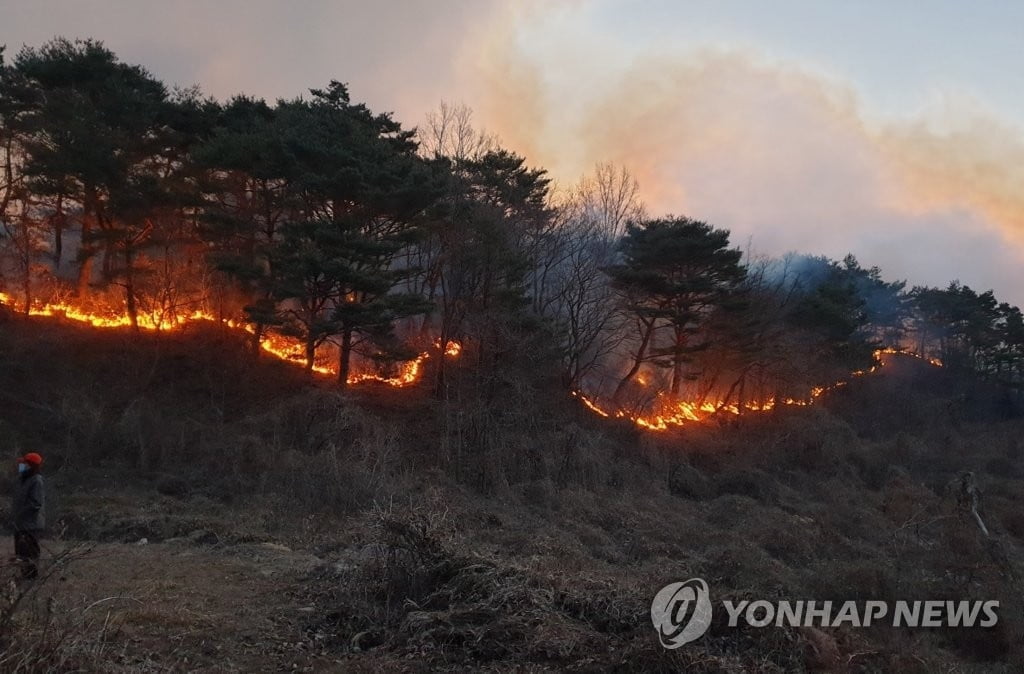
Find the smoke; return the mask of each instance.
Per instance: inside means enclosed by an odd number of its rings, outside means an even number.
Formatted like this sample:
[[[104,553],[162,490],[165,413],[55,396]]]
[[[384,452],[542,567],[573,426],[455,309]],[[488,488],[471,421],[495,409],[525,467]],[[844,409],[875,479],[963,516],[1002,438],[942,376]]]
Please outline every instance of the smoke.
[[[477,111],[476,119],[536,166],[545,166],[563,184],[571,184],[601,161],[626,166],[639,181],[649,212],[686,214],[732,230],[734,243],[771,256],[795,250],[839,258],[853,251],[864,265],[880,265],[888,276],[940,286],[955,278],[1021,304],[1024,292],[1024,131],[981,103],[958,95],[926,100],[914,114],[900,118],[880,116],[858,90],[833,73],[737,43],[710,43],[670,11],[660,21],[656,2],[643,11],[594,0],[498,2],[409,3],[399,0],[295,3],[185,0],[179,3],[67,2],[37,0],[6,7],[0,38],[14,53],[22,42],[37,45],[57,34],[102,39],[127,62],[143,63],[168,83],[197,84],[220,99],[240,91],[272,98],[296,96],[335,77],[350,84],[353,97],[412,125],[441,100],[463,100]],[[601,27],[591,19],[603,10],[656,28],[650,41],[627,26]],[[677,30],[695,41],[683,48]],[[749,34],[772,33],[755,24]]]
[[[572,181],[599,161],[625,165],[637,178],[649,212],[685,214],[732,230],[734,243],[773,256],[794,250],[840,258],[851,251],[867,266],[879,265],[888,278],[907,278],[911,284],[944,285],[955,278],[978,288],[994,287],[999,296],[1019,304],[1024,298],[1024,158],[1024,132],[974,101],[951,98],[935,100],[912,118],[892,119],[874,115],[853,87],[822,71],[773,59],[750,49],[716,47],[683,51],[622,49],[588,34],[571,34],[561,43],[542,38],[566,19],[535,8],[502,17],[498,26],[474,52],[476,102],[482,120],[510,146],[565,181]]]
[[[173,2],[98,0],[82,3],[55,0],[4,3],[0,32],[0,44],[7,44],[9,58],[24,44],[38,46],[56,36],[100,39],[125,62],[141,64],[169,85],[200,86],[205,93],[223,99],[241,93],[273,100],[301,96],[333,79],[349,83],[353,98],[380,112],[394,112],[399,120],[412,126],[435,101],[460,96],[453,66],[466,40],[495,13],[498,0],[465,0],[443,3],[380,0],[370,3],[353,0],[306,0],[298,3],[273,0],[177,0]]]
[[[890,125],[877,134],[878,145],[903,183],[904,209],[916,213],[962,209],[972,211],[998,226],[1003,234],[1016,244],[1024,244],[1024,153],[1024,136],[1021,131],[981,111],[959,114],[953,128],[942,129],[925,120]]]

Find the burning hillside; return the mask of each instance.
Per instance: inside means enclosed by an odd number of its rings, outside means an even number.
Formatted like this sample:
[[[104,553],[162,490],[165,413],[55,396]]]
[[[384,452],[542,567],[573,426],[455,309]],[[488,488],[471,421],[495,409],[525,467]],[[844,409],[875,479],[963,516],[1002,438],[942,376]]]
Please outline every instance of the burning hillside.
[[[786,398],[779,401],[772,397],[759,401],[746,402],[742,406],[725,400],[709,401],[674,401],[662,392],[658,394],[657,400],[651,412],[631,413],[625,410],[606,407],[580,392],[573,393],[590,410],[604,418],[626,419],[645,429],[656,431],[662,431],[696,422],[702,422],[717,414],[737,415],[755,412],[768,412],[779,405],[790,406],[807,406],[812,404],[820,397],[830,391],[847,385],[853,378],[869,375],[886,365],[887,358],[895,355],[916,358],[936,367],[942,367],[940,359],[925,357],[911,351],[887,348],[874,351],[875,365],[865,370],[852,371],[849,379],[840,380],[828,386],[812,388],[806,398]]]
[[[33,304],[27,313],[31,316],[59,318],[85,324],[98,329],[126,329],[134,326],[131,317],[126,313],[119,313],[113,310],[88,310],[66,302]],[[138,329],[157,332],[177,330],[194,323],[219,324],[231,330],[244,331],[250,335],[254,334],[254,327],[234,319],[219,319],[208,311],[195,311],[185,315],[169,315],[159,318],[144,314],[137,315],[135,324]],[[392,376],[386,376],[370,371],[357,371],[349,374],[346,382],[350,385],[371,382],[376,382],[395,387],[405,387],[416,383],[420,378],[424,361],[431,357],[432,351],[424,351],[414,358],[400,363],[398,373]],[[298,365],[303,365],[304,353],[303,344],[298,340],[277,334],[265,332],[260,335],[259,343],[261,351],[285,362]],[[337,376],[337,367],[328,362],[317,361],[311,371],[321,375]],[[455,342],[449,342],[443,351],[444,356],[454,358],[460,354],[461,346]],[[0,304],[15,306],[10,296],[0,292]],[[441,353],[440,342],[436,340],[434,352]]]
[[[773,396],[760,401],[749,401],[740,405],[726,400],[708,401],[674,400],[664,392],[659,392],[650,410],[632,412],[602,403],[577,390],[571,393],[589,410],[601,417],[629,420],[645,430],[663,431],[706,420],[715,415],[724,414],[736,415],[770,411],[778,405],[793,406],[807,406],[829,391],[847,385],[851,379],[844,379],[827,386],[812,388],[806,397],[776,400]],[[442,351],[440,340],[435,340],[431,351],[424,351],[414,358],[400,363],[397,375],[389,376],[369,371],[355,371],[346,379],[349,385],[374,382],[400,388],[416,384],[422,376],[424,362],[435,354],[454,359],[461,354],[462,345],[450,340]],[[35,304],[29,308],[28,315],[58,318],[85,324],[98,329],[126,329],[134,324],[127,314],[109,310],[87,310],[68,302]],[[136,318],[137,329],[157,332],[179,330],[192,323],[219,324],[229,329],[254,334],[254,327],[234,319],[219,319],[210,312],[195,311],[186,315],[157,318],[143,314]],[[274,333],[262,332],[259,341],[261,351],[289,364],[303,365],[304,345],[298,340]],[[917,358],[937,367],[943,366],[940,360],[921,356],[910,351],[887,348],[874,351],[875,365],[865,370],[852,371],[850,378],[872,374],[885,365],[887,357],[897,355]],[[337,369],[331,362],[317,360],[311,370],[317,374],[336,377]],[[10,295],[0,292],[0,304],[15,306]]]
[[[902,346],[1017,389],[1024,385],[1024,318],[1019,309],[957,282],[942,290],[885,280],[877,267],[863,267],[852,254],[839,261],[805,254],[758,260],[736,246],[728,229],[685,215],[648,216],[640,202],[638,182],[624,168],[601,166],[567,191],[555,190],[547,171],[489,140],[462,112],[443,107],[432,124],[420,131],[358,104],[339,80],[295,100],[266,101],[237,97],[222,103],[171,92],[144,69],[126,65],[100,43],[57,41],[38,49],[27,47],[9,64],[0,64],[0,167],[0,286],[31,315],[57,317],[98,328],[167,331],[205,322],[247,335],[254,350],[350,385],[373,382],[396,387],[411,387],[433,368],[437,392],[448,387],[446,362],[471,351],[457,370],[467,389],[443,394],[485,399],[501,410],[509,389],[576,397],[597,415],[626,419],[647,430],[665,430],[724,414],[737,415],[811,404],[824,393],[882,365],[878,345]],[[70,124],[64,100],[82,104],[75,114],[90,124]]]

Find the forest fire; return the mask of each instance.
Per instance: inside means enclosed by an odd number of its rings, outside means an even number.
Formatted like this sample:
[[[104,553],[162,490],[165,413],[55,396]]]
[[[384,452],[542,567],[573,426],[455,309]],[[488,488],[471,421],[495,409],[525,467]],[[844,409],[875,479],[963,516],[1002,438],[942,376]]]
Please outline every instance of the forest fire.
[[[847,385],[848,380],[840,380],[829,386],[812,388],[806,398],[787,398],[779,402],[773,396],[761,401],[746,402],[742,406],[722,400],[714,401],[671,401],[666,394],[659,394],[653,411],[633,413],[627,410],[606,408],[580,391],[572,393],[590,410],[601,417],[626,419],[647,430],[662,431],[705,420],[720,413],[736,415],[747,412],[767,412],[780,404],[788,406],[807,406],[828,391]],[[130,316],[109,310],[104,312],[90,311],[65,302],[35,304],[28,312],[30,316],[55,317],[82,323],[101,329],[132,327]],[[421,377],[424,363],[432,353],[425,350],[415,358],[399,364],[397,372],[390,376],[368,371],[351,373],[347,380],[348,385],[376,382],[399,388],[415,384]],[[195,311],[185,316],[174,315],[157,318],[148,314],[140,314],[137,319],[138,329],[150,331],[168,331],[178,329],[189,323],[202,322],[217,323],[218,319],[209,312]],[[261,336],[260,347],[262,351],[286,362],[302,366],[304,358],[303,344],[298,340],[269,332]],[[871,374],[884,365],[882,356],[895,354],[917,358],[937,367],[943,366],[941,360],[890,347],[874,351],[875,364],[870,369],[853,371],[850,376],[855,377]],[[434,348],[447,357],[455,358],[461,354],[462,344],[449,340],[442,350],[441,339],[434,340]],[[336,364],[328,362],[314,362],[312,369],[318,375],[337,376]],[[254,333],[253,326],[232,319],[218,321],[230,329]],[[0,304],[11,306],[16,304],[9,295],[0,292]],[[638,380],[644,385],[650,383],[642,375]]]
[[[133,327],[128,313],[120,314],[113,311],[99,312],[89,311],[64,302],[39,304],[30,307],[28,314],[34,316],[62,318],[103,329]],[[178,329],[189,323],[201,322],[220,323],[232,330],[244,330],[250,334],[254,333],[253,326],[231,319],[218,320],[213,314],[196,310],[188,315],[157,318],[147,314],[140,314],[137,318],[138,329],[149,331],[168,331]],[[430,357],[430,352],[424,351],[414,359],[400,363],[397,375],[387,376],[372,372],[358,372],[348,375],[347,384],[352,385],[368,382],[376,382],[395,387],[405,387],[416,383],[420,377],[424,361]],[[303,346],[298,340],[275,334],[263,334],[260,340],[260,347],[262,351],[286,362],[301,365],[304,358]],[[316,374],[334,376],[338,375],[336,365],[314,362],[312,369]],[[461,352],[461,344],[450,340],[442,351],[446,357],[457,357]],[[11,306],[16,304],[9,295],[0,292],[0,304]],[[440,340],[435,340],[436,349],[442,352]]]
[[[934,366],[939,367],[943,366],[942,360],[932,357],[928,357],[912,351],[895,349],[890,347],[891,348],[882,349],[875,352],[876,359],[885,354],[895,354],[917,358],[925,361]]]
[[[123,328],[132,326],[131,319],[127,313],[119,314],[113,312],[99,313],[85,310],[63,302],[34,305],[29,309],[29,315],[34,316],[57,317],[89,324],[98,328]],[[137,318],[138,328],[153,331],[174,329],[186,322],[203,321],[216,321],[215,317],[206,313],[197,311],[185,316],[156,318],[147,314],[139,314]],[[0,303],[8,305],[15,304],[6,293],[0,293]]]
[[[807,406],[827,392],[848,384],[848,380],[840,380],[829,386],[812,388],[806,398],[786,398],[780,402],[771,397],[761,401],[746,402],[742,406],[725,401],[671,401],[666,394],[660,394],[652,411],[636,413],[623,409],[606,408],[580,391],[572,393],[590,410],[601,417],[626,419],[647,430],[660,431],[704,421],[717,414],[737,415],[748,412],[767,412],[780,404],[788,406]],[[132,327],[128,314],[119,314],[113,311],[99,312],[86,310],[65,302],[33,305],[28,312],[30,316],[55,317],[82,323],[101,329]],[[220,323],[232,330],[243,330],[253,335],[253,326],[231,319],[218,320],[212,313],[195,311],[187,315],[158,318],[142,313],[137,317],[138,329],[150,331],[171,331],[196,322]],[[432,354],[425,350],[415,358],[399,364],[397,373],[391,376],[366,371],[349,374],[348,385],[376,382],[399,388],[415,384],[421,378],[424,363]],[[286,362],[302,365],[304,357],[303,346],[298,340],[269,332],[261,336],[260,347],[262,351]],[[921,359],[933,366],[942,367],[941,360],[921,355],[911,351],[888,348],[874,351],[875,364],[871,368],[852,372],[851,377],[866,376],[884,365],[883,356],[896,354]],[[441,339],[434,341],[434,348],[448,357],[455,358],[461,354],[462,344],[449,340],[442,350]],[[318,375],[337,376],[336,364],[316,361],[311,369]],[[0,304],[15,306],[11,296],[0,292]],[[649,383],[642,375],[639,379],[644,386]]]
[[[741,406],[721,400],[717,402],[671,401],[662,393],[652,412],[633,414],[624,409],[612,410],[603,407],[593,399],[578,391],[573,393],[588,409],[602,417],[628,420],[647,430],[664,431],[696,422],[702,422],[717,414],[722,413],[736,415],[747,412],[766,412],[776,408],[779,404],[787,406],[809,406],[826,393],[847,385],[850,380],[840,380],[829,386],[812,388],[806,399],[786,398],[780,402],[771,397],[762,401],[745,403]],[[851,377],[864,376],[875,372],[884,365],[883,355],[899,355],[917,358],[937,367],[942,367],[941,360],[921,355],[911,351],[886,348],[874,351],[875,364],[867,370],[858,370],[851,373]]]

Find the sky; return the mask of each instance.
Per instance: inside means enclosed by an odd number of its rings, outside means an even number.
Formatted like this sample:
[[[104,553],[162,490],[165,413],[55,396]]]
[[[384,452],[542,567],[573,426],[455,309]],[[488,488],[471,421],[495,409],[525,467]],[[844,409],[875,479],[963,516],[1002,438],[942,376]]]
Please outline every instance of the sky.
[[[477,123],[568,186],[602,161],[624,166],[637,177],[649,213],[691,216],[731,230],[733,243],[761,256],[795,251],[840,257],[852,251],[865,266],[880,265],[888,278],[941,286],[954,279],[1024,305],[1024,41],[1024,3],[951,1],[727,0],[432,0],[320,1],[0,0],[0,41],[10,52],[57,36],[101,39],[125,61],[141,64],[169,84],[196,85],[221,100],[240,92],[272,99],[297,96],[334,78],[348,83],[353,97],[414,127],[443,100],[472,106]]]

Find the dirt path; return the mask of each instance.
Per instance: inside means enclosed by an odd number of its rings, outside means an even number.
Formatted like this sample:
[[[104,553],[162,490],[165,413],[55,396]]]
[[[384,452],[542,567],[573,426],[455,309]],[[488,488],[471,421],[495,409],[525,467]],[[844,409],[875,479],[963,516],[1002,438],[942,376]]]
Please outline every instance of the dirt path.
[[[322,671],[339,668],[337,663],[318,654],[317,637],[306,629],[312,609],[300,602],[302,577],[321,562],[315,557],[271,543],[244,544],[224,547],[201,545],[182,539],[155,544],[100,543],[72,553],[74,558],[51,574],[23,611],[43,611],[51,596],[58,613],[73,620],[81,638],[102,643],[102,660],[111,671]],[[69,543],[51,542],[44,551],[44,564],[70,547]]]

